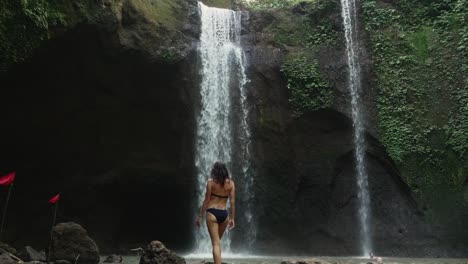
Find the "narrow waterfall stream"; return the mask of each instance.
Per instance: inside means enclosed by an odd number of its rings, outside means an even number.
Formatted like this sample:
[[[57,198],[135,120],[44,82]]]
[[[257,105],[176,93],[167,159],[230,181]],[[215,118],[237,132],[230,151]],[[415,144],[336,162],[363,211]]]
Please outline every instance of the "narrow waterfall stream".
[[[356,165],[357,183],[359,190],[359,208],[358,212],[359,216],[362,248],[362,255],[367,256],[369,252],[372,252],[370,222],[370,198],[368,184],[368,175],[366,170],[365,157],[366,142],[364,136],[364,124],[360,98],[361,90],[361,69],[359,63],[359,45],[358,26],[356,4],[356,0],[341,0],[342,15],[345,32],[347,61],[348,67],[348,85],[351,97],[351,110],[354,132],[354,138]]]
[[[199,2],[199,8],[202,26],[199,51],[202,65],[201,74],[201,109],[197,121],[196,148],[195,161],[198,184],[197,189],[198,199],[197,208],[199,209],[203,201],[207,182],[213,163],[218,160],[225,161],[232,178],[237,183],[237,204],[242,204],[242,211],[238,210],[236,222],[242,222],[242,239],[251,245],[255,237],[255,228],[251,211],[253,176],[250,169],[251,163],[249,148],[250,142],[250,132],[248,124],[248,111],[245,88],[247,81],[244,65],[244,53],[240,45],[241,21],[242,13],[224,9],[208,7]],[[211,254],[211,242],[204,222],[202,228],[195,231],[196,244],[194,254],[200,255]],[[231,236],[227,230],[222,241],[222,255],[231,254]],[[245,247],[250,246],[244,243]]]

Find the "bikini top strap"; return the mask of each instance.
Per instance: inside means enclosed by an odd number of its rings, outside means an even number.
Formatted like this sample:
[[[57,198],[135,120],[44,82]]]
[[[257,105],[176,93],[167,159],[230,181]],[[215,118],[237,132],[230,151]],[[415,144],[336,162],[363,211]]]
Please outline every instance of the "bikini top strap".
[[[227,199],[228,197],[229,196],[216,195],[218,194],[211,193],[211,195],[219,198],[223,198]]]

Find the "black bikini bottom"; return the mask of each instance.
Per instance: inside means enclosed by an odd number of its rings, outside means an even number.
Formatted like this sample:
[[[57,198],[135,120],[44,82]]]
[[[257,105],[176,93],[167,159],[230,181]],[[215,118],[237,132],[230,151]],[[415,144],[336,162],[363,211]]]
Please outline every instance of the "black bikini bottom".
[[[222,209],[211,208],[207,209],[207,211],[214,215],[217,221],[217,223],[223,223],[225,221],[228,216],[228,211],[226,209]]]

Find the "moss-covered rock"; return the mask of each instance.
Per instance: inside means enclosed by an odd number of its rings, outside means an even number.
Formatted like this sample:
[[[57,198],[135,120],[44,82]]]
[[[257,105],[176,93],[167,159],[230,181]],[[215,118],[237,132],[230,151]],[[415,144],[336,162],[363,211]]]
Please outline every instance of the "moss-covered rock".
[[[5,72],[10,66],[26,59],[41,45],[46,41],[84,24],[96,27],[108,33],[113,32],[115,36],[113,45],[120,45],[126,49],[138,49],[147,53],[154,59],[161,59],[169,61],[179,60],[185,56],[192,47],[192,43],[198,35],[199,27],[197,8],[195,0],[102,0],[95,1],[81,0],[74,1],[64,0],[57,1],[41,0],[21,1],[5,0],[0,2],[0,57],[0,72]]]
[[[256,47],[265,46],[267,50],[271,47],[281,50],[282,56],[280,64],[282,74],[287,83],[289,102],[295,116],[299,117],[304,112],[330,107],[337,101],[335,97],[339,85],[336,79],[332,79],[333,74],[330,69],[337,69],[329,66],[336,65],[335,57],[322,56],[329,53],[341,54],[344,44],[341,32],[341,25],[339,17],[339,3],[332,0],[317,2],[303,2],[296,5],[287,5],[287,8],[279,9],[272,9],[265,11],[252,11],[249,19],[248,32],[255,32]]]
[[[232,0],[202,0],[203,3],[208,6],[213,7],[228,9],[232,9],[234,6],[234,1]]]

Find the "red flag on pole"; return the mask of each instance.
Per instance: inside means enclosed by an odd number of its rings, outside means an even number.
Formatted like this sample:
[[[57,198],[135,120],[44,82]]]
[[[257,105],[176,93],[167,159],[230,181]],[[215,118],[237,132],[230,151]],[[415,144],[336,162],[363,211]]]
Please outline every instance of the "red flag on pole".
[[[16,175],[16,172],[12,172],[0,178],[0,185],[5,186],[7,186],[11,184],[14,180]]]
[[[54,204],[58,202],[60,198],[60,194],[57,194],[48,201],[49,203]]]

